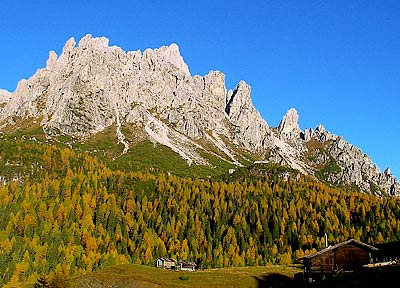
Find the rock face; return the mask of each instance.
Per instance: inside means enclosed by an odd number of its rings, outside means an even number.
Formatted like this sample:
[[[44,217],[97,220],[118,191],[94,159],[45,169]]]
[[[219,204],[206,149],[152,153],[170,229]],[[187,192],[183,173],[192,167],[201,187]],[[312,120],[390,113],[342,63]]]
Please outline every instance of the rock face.
[[[332,157],[342,164],[340,173],[329,175],[333,180],[348,183],[358,183],[363,189],[368,187],[362,176],[368,167],[368,180],[390,193],[398,193],[398,182],[388,171],[380,172],[360,150],[336,136],[330,134],[322,126],[302,132],[298,125],[298,116],[295,109],[290,109],[281,122],[276,135],[252,104],[249,85],[242,81],[232,90],[227,91],[224,74],[218,71],[211,71],[205,76],[192,76],[177,47],[176,43],[156,49],[126,52],[115,46],[109,47],[107,37],[95,38],[88,34],[77,43],[73,38],[68,40],[59,56],[54,52],[50,52],[45,68],[38,70],[29,80],[21,80],[15,92],[0,91],[0,128],[15,124],[15,119],[28,118],[40,119],[43,129],[49,136],[61,134],[69,135],[81,141],[109,127],[114,127],[116,138],[125,146],[124,153],[136,142],[146,139],[168,146],[190,164],[209,164],[203,156],[205,151],[239,166],[244,158],[240,151],[250,152],[259,159],[271,161],[290,166],[308,174],[314,174],[318,162],[303,161],[311,140],[324,144],[326,155],[319,160],[326,161]]]
[[[279,134],[282,138],[287,139],[297,138],[299,135],[301,131],[299,127],[298,122],[299,117],[297,112],[295,108],[291,108],[285,115],[278,126]]]
[[[303,152],[304,148],[298,141],[299,137],[300,137],[302,132],[298,124],[298,121],[299,117],[297,112],[296,109],[292,108],[288,110],[288,111],[284,116],[280,123],[278,127],[279,138],[293,146],[298,150]]]
[[[7,102],[11,99],[12,95],[13,94],[5,90],[0,89],[0,112],[2,111],[2,107],[6,105]]]
[[[389,169],[380,172],[377,166],[373,163],[369,157],[358,148],[349,143],[339,136],[330,133],[321,124],[314,129],[308,129],[301,131],[298,125],[298,115],[296,110],[292,107],[286,114],[278,126],[279,137],[294,147],[302,153],[302,157],[307,165],[314,168],[314,172],[319,166],[319,174],[323,179],[333,183],[345,185],[356,185],[363,191],[371,191],[371,186],[376,185],[390,195],[396,195],[399,193],[400,185],[397,179],[391,174]]]

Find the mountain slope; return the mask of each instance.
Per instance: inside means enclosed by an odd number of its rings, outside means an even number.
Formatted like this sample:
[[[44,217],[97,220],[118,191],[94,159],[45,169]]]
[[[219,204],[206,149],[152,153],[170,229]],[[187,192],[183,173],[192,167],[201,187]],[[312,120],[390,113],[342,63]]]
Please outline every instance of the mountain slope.
[[[329,234],[329,243],[337,243],[349,238],[356,237],[371,244],[397,240],[400,234],[398,227],[400,198],[394,197],[383,197],[333,188],[281,166],[258,164],[259,169],[253,171],[255,178],[244,173],[241,180],[218,181],[210,179],[181,178],[171,174],[115,171],[88,153],[80,153],[75,150],[42,143],[29,139],[13,141],[14,137],[3,136],[4,145],[0,145],[0,172],[28,174],[24,179],[19,178],[0,186],[0,287],[25,287],[22,282],[29,282],[30,287],[40,279],[57,276],[64,280],[69,275],[84,274],[116,264],[137,263],[154,266],[157,257],[175,257],[182,260],[195,261],[199,268],[287,264],[324,246],[325,240],[324,233]],[[255,176],[262,168],[265,175]],[[234,174],[247,168],[241,166]],[[288,178],[283,177],[286,171],[290,173]]]
[[[278,129],[280,138],[294,147],[302,153],[304,162],[316,171],[316,175],[322,180],[339,185],[345,185],[358,187],[362,191],[366,191],[394,195],[398,194],[399,190],[399,184],[396,178],[390,172],[389,167],[382,172],[372,161],[369,156],[362,152],[362,150],[346,141],[340,136],[335,135],[326,130],[323,125],[319,125],[316,129],[310,129],[300,130],[298,124],[298,115],[296,109],[290,109],[280,123]]]
[[[199,165],[215,167],[215,157],[235,168],[256,161],[267,161],[289,166],[299,171],[339,185],[357,185],[362,191],[395,195],[400,188],[396,178],[387,169],[382,173],[361,150],[322,129],[299,131],[295,110],[289,111],[276,131],[271,128],[252,104],[249,85],[241,80],[233,90],[227,90],[223,73],[211,70],[206,76],[192,76],[175,43],[156,49],[126,52],[115,46],[109,47],[107,37],[95,38],[87,34],[77,45],[73,37],[67,41],[60,56],[51,51],[45,68],[38,70],[29,80],[21,80],[13,95],[1,91],[0,129],[8,132],[19,128],[22,122],[31,121],[39,123],[47,137],[68,136],[71,142],[85,142],[100,133],[111,130],[121,150],[111,160],[129,153],[139,143],[148,140],[155,144],[165,145],[186,161],[188,165]],[[329,165],[339,167],[335,173],[327,172]]]

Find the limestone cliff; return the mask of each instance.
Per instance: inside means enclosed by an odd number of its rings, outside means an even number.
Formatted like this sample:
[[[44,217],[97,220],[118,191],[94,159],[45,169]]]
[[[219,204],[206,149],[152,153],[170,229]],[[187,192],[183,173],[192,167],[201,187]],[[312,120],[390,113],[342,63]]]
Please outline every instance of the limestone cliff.
[[[54,51],[50,52],[46,65],[27,80],[21,80],[15,92],[0,91],[0,128],[11,127],[20,119],[35,118],[49,137],[64,134],[82,141],[113,126],[117,141],[123,145],[125,154],[137,142],[147,139],[167,146],[186,160],[189,165],[196,164],[208,165],[207,153],[239,166],[245,161],[250,153],[255,160],[270,161],[290,166],[306,174],[315,174],[316,162],[305,160],[306,153],[311,153],[307,143],[318,141],[325,145],[324,156],[315,156],[325,162],[332,156],[341,168],[340,173],[329,174],[330,180],[357,184],[368,192],[367,184],[363,182],[364,171],[368,171],[368,180],[390,193],[398,193],[398,181],[387,171],[381,173],[366,155],[352,145],[322,129],[300,131],[297,112],[293,109],[285,116],[278,128],[278,135],[273,131],[252,104],[250,86],[241,80],[234,89],[226,89],[224,74],[218,71],[210,71],[206,76],[192,75],[182,57],[176,44],[143,51],[124,51],[116,46],[109,46],[108,38],[86,35],[77,44],[74,38],[68,39],[59,57]]]
[[[0,113],[2,108],[2,107],[6,105],[7,102],[11,99],[12,95],[13,94],[5,90],[0,89]]]
[[[371,191],[372,186],[377,186],[390,195],[397,195],[400,190],[400,185],[397,179],[390,173],[390,169],[386,169],[382,172],[362,150],[346,141],[340,136],[335,135],[326,130],[324,126],[320,125],[314,129],[308,129],[301,131],[298,124],[298,115],[296,110],[292,108],[287,113],[282,120],[278,128],[279,133],[279,137],[283,139],[298,150],[302,152],[302,160],[309,166],[314,168],[313,171],[318,171],[317,175],[326,180],[332,183],[343,185],[355,185],[363,191]]]

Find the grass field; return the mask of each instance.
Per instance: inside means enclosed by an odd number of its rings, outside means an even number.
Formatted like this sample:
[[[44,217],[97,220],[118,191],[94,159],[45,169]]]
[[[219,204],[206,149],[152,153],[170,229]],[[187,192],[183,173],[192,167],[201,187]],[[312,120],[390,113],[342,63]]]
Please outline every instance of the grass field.
[[[222,287],[226,288],[233,287],[268,287],[266,284],[269,280],[277,278],[291,281],[295,273],[300,272],[300,268],[296,266],[281,266],[275,265],[259,267],[252,267],[213,269],[200,270],[191,272],[183,271],[173,271],[152,267],[128,264],[110,267],[103,270],[76,277],[72,280],[78,288],[87,288],[96,287],[100,288],[111,287],[116,288],[145,287]]]

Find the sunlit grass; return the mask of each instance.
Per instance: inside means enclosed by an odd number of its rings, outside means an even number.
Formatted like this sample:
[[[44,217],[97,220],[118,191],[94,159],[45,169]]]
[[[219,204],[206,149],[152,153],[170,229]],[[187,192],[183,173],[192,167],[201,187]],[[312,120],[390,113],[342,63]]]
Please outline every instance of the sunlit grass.
[[[99,271],[76,277],[74,281],[79,288],[93,287],[94,282],[99,287],[113,287],[117,288],[128,287],[206,287],[259,287],[260,281],[269,275],[274,274],[279,274],[293,279],[294,274],[301,271],[300,267],[280,265],[263,266],[257,267],[223,268],[200,270],[191,272],[185,271],[173,271],[161,269],[153,267],[138,265],[118,265]]]

